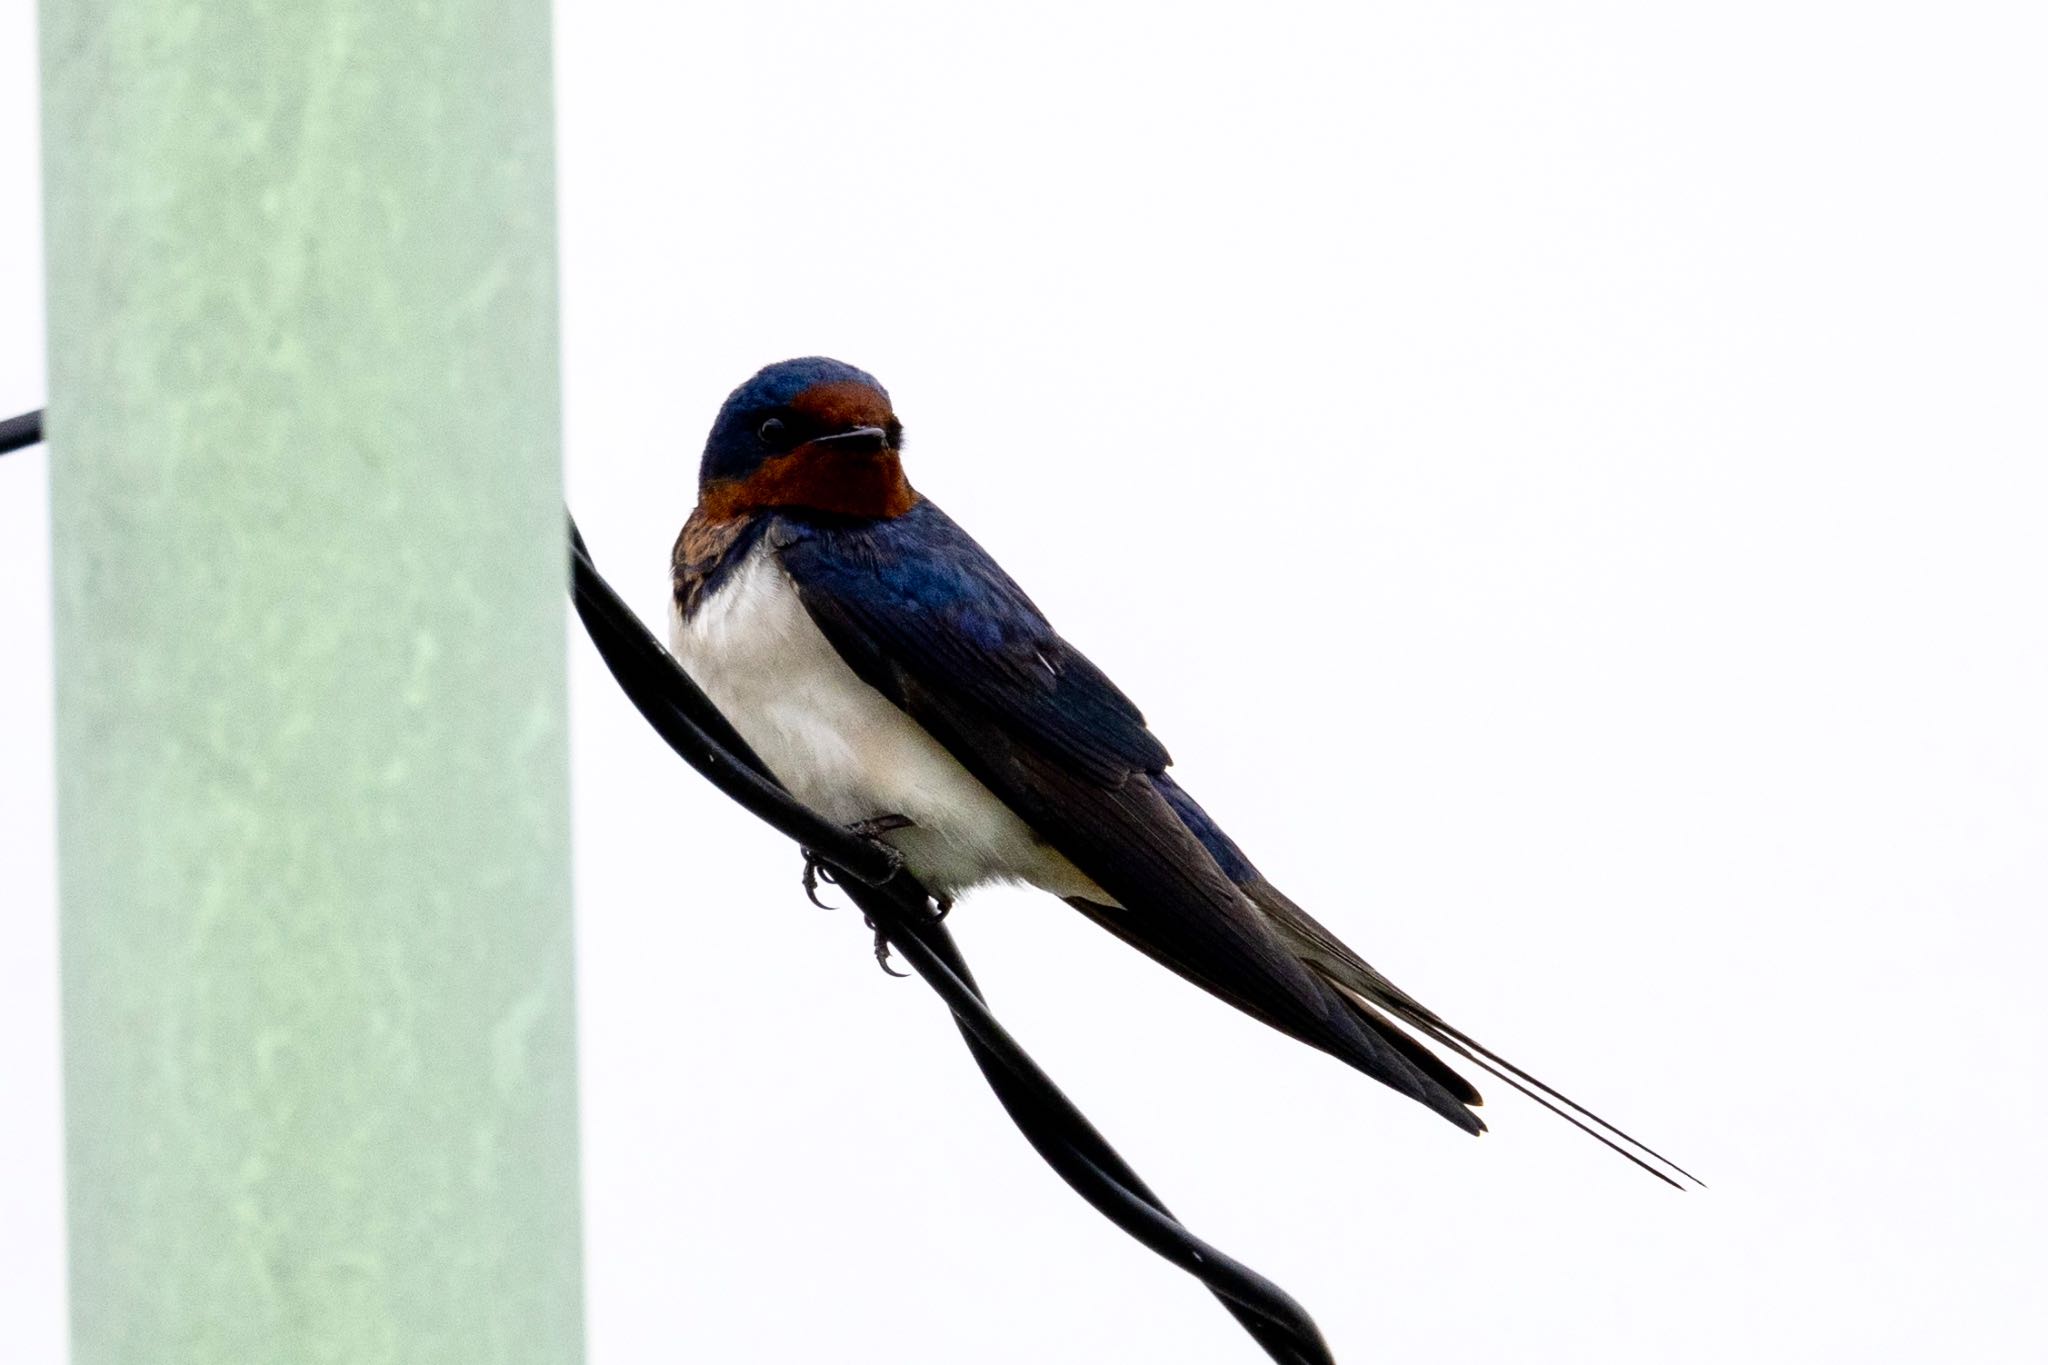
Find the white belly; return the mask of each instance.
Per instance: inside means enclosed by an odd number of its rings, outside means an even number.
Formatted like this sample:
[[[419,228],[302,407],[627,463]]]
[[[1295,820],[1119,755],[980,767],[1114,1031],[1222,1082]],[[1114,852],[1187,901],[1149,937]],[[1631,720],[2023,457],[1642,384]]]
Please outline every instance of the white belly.
[[[910,717],[853,673],[815,626],[766,544],[759,544],[687,622],[672,619],[672,647],[679,662],[794,795],[830,819],[847,824],[884,815],[902,815],[915,825],[883,836],[905,855],[906,865],[934,894],[951,896],[988,880],[1024,881],[1054,894],[1111,903],[1108,895],[1033,832]]]

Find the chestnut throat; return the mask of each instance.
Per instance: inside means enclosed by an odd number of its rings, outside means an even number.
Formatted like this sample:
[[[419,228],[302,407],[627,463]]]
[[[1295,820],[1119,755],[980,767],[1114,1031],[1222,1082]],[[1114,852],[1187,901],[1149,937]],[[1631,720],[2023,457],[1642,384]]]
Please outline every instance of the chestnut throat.
[[[771,509],[804,509],[863,519],[890,519],[907,513],[921,497],[904,478],[899,457],[893,449],[871,454],[834,453],[806,446],[766,460],[746,478],[718,480],[701,490],[698,513],[708,519],[722,520]]]

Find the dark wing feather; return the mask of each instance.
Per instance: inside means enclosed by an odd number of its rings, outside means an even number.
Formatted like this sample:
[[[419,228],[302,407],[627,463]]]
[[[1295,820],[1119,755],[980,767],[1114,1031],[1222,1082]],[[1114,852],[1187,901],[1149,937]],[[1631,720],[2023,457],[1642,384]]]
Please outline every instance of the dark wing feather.
[[[1435,1043],[1481,1067],[1664,1182],[1683,1188],[1662,1166],[1699,1185],[1702,1181],[1672,1160],[1494,1052],[1450,1024],[1393,983],[1255,871],[1240,884],[1265,917],[1305,963],[1344,993],[1357,1008],[1385,1022],[1383,1010]],[[1409,1039],[1418,1052],[1428,1049]]]
[[[1079,902],[1084,913],[1181,974],[1273,1026],[1337,1056],[1473,1132],[1484,1127],[1441,1079],[1442,1063],[1418,1061],[1414,1043],[1367,1013],[1299,959],[1250,901],[1175,805],[1189,801],[1162,773],[1169,758],[1135,707],[1096,667],[1063,641],[1023,593],[966,534],[928,502],[892,522],[840,525],[789,520],[770,535],[810,617],[856,673],[907,712],[1028,824],[1115,899],[1115,908]]]
[[[771,533],[782,562],[814,617],[829,617],[844,635],[832,640],[863,678],[908,676],[991,717],[999,717],[1005,731],[1103,785],[1114,785],[1129,773],[1161,770],[1172,760],[1146,727],[1141,712],[1095,666],[1061,639],[1021,589],[962,531],[927,500],[894,520],[836,525],[783,521]]]

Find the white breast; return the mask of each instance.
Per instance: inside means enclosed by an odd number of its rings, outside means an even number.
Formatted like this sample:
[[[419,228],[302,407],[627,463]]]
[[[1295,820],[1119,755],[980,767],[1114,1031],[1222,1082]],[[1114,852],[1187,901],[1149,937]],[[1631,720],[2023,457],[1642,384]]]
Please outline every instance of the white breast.
[[[688,621],[672,621],[672,645],[676,658],[792,793],[831,819],[847,824],[884,815],[905,815],[915,826],[883,836],[904,853],[908,869],[934,893],[949,896],[989,880],[1021,880],[1060,896],[1083,896],[1107,904],[1110,898],[1062,855],[1039,840],[1018,817],[905,713],[854,674],[813,623],[766,543],[756,546]]]

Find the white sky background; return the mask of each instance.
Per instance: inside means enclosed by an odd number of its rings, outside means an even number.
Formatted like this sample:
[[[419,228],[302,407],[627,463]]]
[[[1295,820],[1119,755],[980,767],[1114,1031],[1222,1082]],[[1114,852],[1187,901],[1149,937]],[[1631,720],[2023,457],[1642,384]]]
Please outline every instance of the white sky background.
[[[1001,1016],[1192,1227],[1292,1290],[1346,1361],[2030,1361],[2042,1358],[2042,913],[2048,897],[2048,446],[2044,22],[2032,6],[1713,5],[1155,7],[562,6],[558,46],[569,497],[603,568],[652,621],[708,422],[727,390],[766,360],[826,351],[879,374],[910,430],[909,470],[1145,708],[1188,785],[1278,883],[1439,1012],[1700,1172],[1712,1191],[1677,1196],[1493,1083],[1482,1141],[1218,1004],[1038,895],[982,893],[953,922]],[[1257,1351],[1196,1287],[1088,1212],[1012,1133],[926,989],[876,972],[857,915],[809,908],[791,848],[714,795],[655,740],[572,640],[589,1324],[592,1361],[1255,1361]],[[62,1339],[44,455],[0,460],[0,1104],[0,1360],[54,1360]],[[33,215],[0,215],[0,408],[41,402],[40,282]],[[32,15],[0,9],[0,184],[35,184]]]

